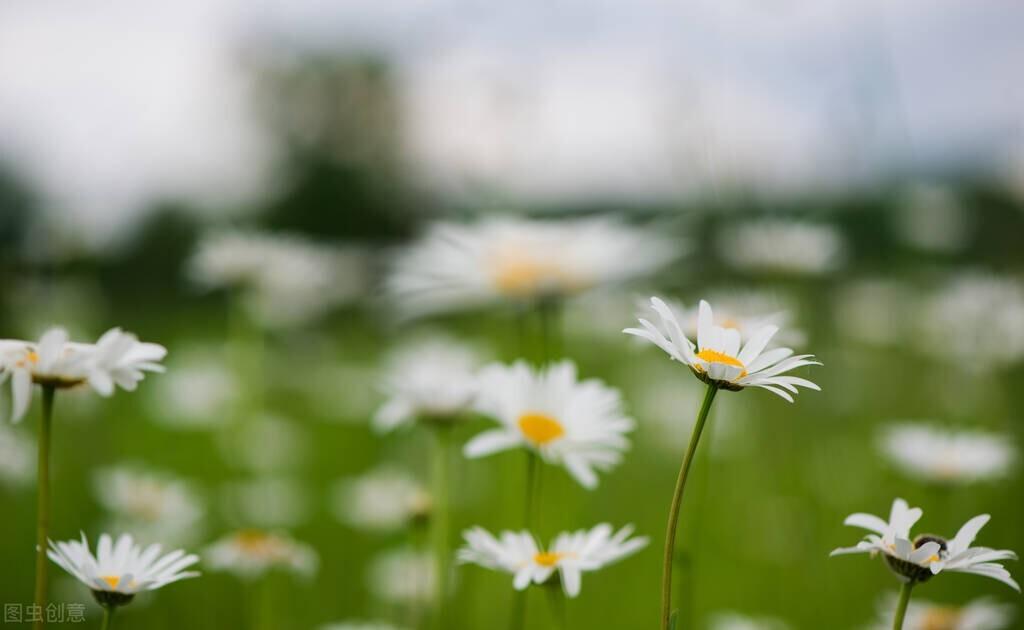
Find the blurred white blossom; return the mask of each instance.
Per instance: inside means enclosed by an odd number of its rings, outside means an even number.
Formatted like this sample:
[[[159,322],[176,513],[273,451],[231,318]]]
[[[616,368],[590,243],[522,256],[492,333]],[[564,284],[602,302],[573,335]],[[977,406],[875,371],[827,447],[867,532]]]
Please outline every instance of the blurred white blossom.
[[[0,485],[6,485],[12,487],[24,487],[32,484],[35,478],[36,456],[36,446],[33,438],[5,423],[0,422]]]
[[[832,225],[789,219],[755,219],[727,226],[717,235],[716,244],[719,255],[732,267],[755,273],[783,273],[801,275],[821,275],[837,270],[846,260],[846,245],[841,233]]]
[[[928,481],[955,483],[968,483],[1005,477],[1010,471],[1017,457],[1017,451],[1010,436],[976,430],[949,430],[923,423],[898,423],[884,428],[881,437],[881,448],[895,466],[910,475]]]
[[[203,553],[204,565],[213,570],[231,572],[244,579],[255,579],[272,570],[283,570],[305,578],[313,577],[319,567],[319,557],[312,547],[296,540],[284,533],[252,529],[245,529],[228,534],[209,546]]]
[[[928,600],[912,599],[907,609],[903,626],[903,630],[1001,630],[1008,627],[1014,619],[1016,606],[1009,604],[1000,604],[990,598],[983,597],[974,599],[961,606],[939,604]],[[897,603],[897,597],[893,595],[884,599],[879,608],[879,617],[878,622],[869,626],[870,630],[890,630]]]
[[[430,552],[418,551],[408,548],[400,548],[382,553],[371,562],[368,574],[368,585],[374,596],[385,602],[406,605],[418,605],[429,604],[433,599],[437,577],[436,563]]]
[[[683,248],[680,242],[658,233],[605,218],[538,220],[500,217],[469,224],[436,223],[421,240],[410,246],[398,256],[387,286],[404,315],[411,316],[477,307],[500,301],[520,302],[574,295],[590,289],[618,284],[653,273],[679,255]]]
[[[149,402],[155,420],[165,426],[178,429],[205,429],[221,425],[229,419],[240,395],[238,378],[227,368],[225,360],[214,353],[193,349],[177,352],[169,363],[170,371],[153,387]]]
[[[421,483],[410,475],[392,467],[382,466],[354,479],[344,479],[336,483],[332,490],[330,506],[337,519],[354,527],[368,530],[391,531],[401,528],[413,522],[429,517],[431,506],[431,498]]]
[[[450,423],[465,418],[476,396],[477,386],[475,371],[481,364],[481,358],[474,348],[444,337],[424,339],[404,345],[388,357],[384,372],[382,389],[390,397],[374,416],[374,426],[382,432],[417,421]]]
[[[708,626],[708,630],[788,630],[791,626],[779,619],[768,617],[756,617],[744,615],[734,611],[723,611],[711,615]]]
[[[363,254],[354,250],[317,243],[298,235],[249,231],[212,232],[203,237],[188,264],[187,273],[198,286],[209,289],[231,289],[238,290],[248,313],[262,324],[273,327],[296,326],[317,319],[333,308],[361,297],[367,287],[367,260]]]
[[[150,470],[131,463],[97,470],[93,476],[93,490],[98,502],[110,513],[107,530],[131,532],[140,542],[150,543],[157,542],[180,545],[193,542],[201,537],[205,510],[201,498],[189,483],[168,473]]]
[[[951,362],[966,370],[978,371],[1007,366],[1024,358],[1024,284],[1015,279],[972,272],[958,275],[924,302],[920,316],[921,334],[918,339],[922,351]]]

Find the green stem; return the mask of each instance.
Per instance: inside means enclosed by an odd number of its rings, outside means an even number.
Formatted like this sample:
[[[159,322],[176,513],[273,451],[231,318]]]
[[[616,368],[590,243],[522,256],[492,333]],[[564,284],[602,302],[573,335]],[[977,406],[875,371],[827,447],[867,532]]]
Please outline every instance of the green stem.
[[[693,460],[701,434],[708,416],[712,403],[717,392],[717,387],[709,384],[686,451],[679,474],[671,504],[666,534],[663,563],[661,615],[661,630],[668,630],[671,615],[672,575],[676,533],[680,508],[689,470]]]
[[[42,390],[42,413],[38,441],[37,484],[37,539],[34,602],[38,610],[45,611],[47,602],[48,569],[47,554],[50,518],[50,475],[49,464],[53,408],[55,389],[52,385],[43,385]],[[43,628],[45,624],[42,616],[33,624],[36,630]]]
[[[527,599],[528,589],[516,592],[512,615],[510,617],[509,630],[523,630],[525,627],[525,623],[527,607]]]
[[[441,630],[446,629],[446,601],[448,593],[449,518],[450,501],[449,496],[450,474],[450,426],[436,426],[433,431],[434,439],[432,463],[433,505],[431,536],[436,566],[436,600],[435,627]]]
[[[909,581],[902,584],[893,623],[893,630],[902,630],[905,617],[914,583],[913,581]]]
[[[109,630],[114,613],[115,608],[112,606],[103,606],[103,615],[100,630]]]
[[[567,608],[565,596],[563,593],[559,584],[549,584],[544,585],[548,594],[553,616],[556,622],[557,627],[561,630],[566,630],[568,626]]]

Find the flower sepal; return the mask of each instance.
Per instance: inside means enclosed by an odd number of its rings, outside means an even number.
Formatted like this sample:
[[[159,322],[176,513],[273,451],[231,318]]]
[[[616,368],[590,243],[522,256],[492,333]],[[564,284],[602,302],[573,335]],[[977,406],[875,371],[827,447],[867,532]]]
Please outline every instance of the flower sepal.
[[[115,591],[97,590],[92,590],[92,594],[97,603],[104,608],[114,608],[126,605],[132,602],[135,596],[135,593],[124,593]]]

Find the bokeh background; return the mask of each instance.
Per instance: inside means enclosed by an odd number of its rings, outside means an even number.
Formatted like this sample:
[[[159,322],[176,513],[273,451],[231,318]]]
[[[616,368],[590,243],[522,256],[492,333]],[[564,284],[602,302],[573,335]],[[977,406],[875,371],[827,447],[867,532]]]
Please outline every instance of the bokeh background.
[[[621,335],[641,299],[655,293],[693,302],[716,297],[748,315],[782,311],[825,366],[801,373],[823,386],[790,405],[761,390],[720,395],[684,508],[679,586],[687,627],[706,627],[723,611],[780,619],[794,628],[861,628],[875,620],[878,602],[897,585],[880,563],[827,556],[860,535],[841,522],[852,511],[885,514],[895,495],[925,508],[924,529],[949,535],[975,513],[992,513],[981,544],[1024,550],[1024,488],[1017,468],[995,480],[966,483],[926,481],[899,471],[879,447],[885,427],[901,419],[990,431],[1014,447],[1024,435],[1024,283],[1024,88],[1019,79],[1024,9],[1018,2],[774,2],[486,3],[469,0],[137,3],[118,0],[98,3],[6,2],[0,14],[0,336],[32,339],[55,323],[88,340],[116,324],[169,347],[168,373],[147,378],[137,394],[59,396],[55,440],[54,537],[93,536],[114,521],[97,490],[101,470],[128,463],[184,479],[202,507],[184,536],[193,550],[240,526],[282,529],[316,548],[321,564],[313,579],[274,576],[271,612],[252,613],[267,598],[229,574],[208,572],[127,609],[119,623],[148,628],[313,627],[350,617],[409,623],[416,607],[395,602],[372,579],[381,555],[419,542],[417,529],[370,533],[336,519],[336,484],[387,463],[425,479],[428,438],[419,429],[381,437],[369,421],[385,397],[377,389],[391,353],[423,335],[444,333],[502,361],[524,354],[508,307],[409,320],[380,289],[392,259],[433,222],[510,214],[543,218],[603,216],[654,228],[678,242],[682,257],[644,282],[568,301],[559,323],[560,348],[584,373],[619,387],[637,424],[632,452],[595,492],[585,492],[558,469],[547,475],[545,514],[551,529],[632,523],[654,542],[639,555],[584,579],[583,595],[568,608],[572,628],[651,628],[657,617],[660,542],[669,495],[701,392],[699,382],[656,350]],[[258,317],[232,292],[202,287],[188,265],[203,235],[232,230],[301,236],[343,255],[328,302]],[[1,433],[0,602],[31,599],[34,415]],[[523,488],[521,452],[457,463],[454,526],[519,527]],[[477,629],[504,623],[511,600],[510,578],[471,567],[459,569],[451,627]],[[1016,606],[1020,596],[992,581],[954,574],[917,589],[921,597],[956,605],[984,593]],[[56,601],[88,601],[80,586],[55,578]],[[554,624],[537,596],[529,627]],[[458,430],[463,439],[487,426],[483,419]]]

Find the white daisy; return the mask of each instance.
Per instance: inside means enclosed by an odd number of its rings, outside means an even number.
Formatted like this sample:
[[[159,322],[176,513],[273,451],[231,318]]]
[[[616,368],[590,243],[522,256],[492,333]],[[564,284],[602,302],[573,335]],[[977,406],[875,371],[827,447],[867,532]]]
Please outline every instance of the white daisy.
[[[464,531],[466,545],[458,551],[458,562],[476,564],[489,569],[503,571],[514,575],[513,585],[516,590],[524,590],[531,584],[545,584],[557,570],[560,575],[563,590],[568,597],[573,598],[580,594],[582,573],[598,570],[636,552],[648,544],[647,537],[630,538],[633,531],[632,525],[624,527],[616,533],[609,524],[600,524],[592,529],[559,534],[547,550],[542,549],[529,532],[503,531],[499,539],[479,527]]]
[[[828,273],[840,267],[846,256],[845,242],[837,229],[829,225],[788,219],[758,219],[727,227],[719,234],[716,243],[720,256],[730,265],[738,269],[756,272],[779,272],[795,274],[816,275]]]
[[[357,528],[376,531],[393,531],[418,521],[423,521],[430,515],[431,499],[424,487],[413,477],[399,470],[388,467],[382,467],[355,479],[348,479],[338,482],[333,489],[331,505],[337,520]]]
[[[383,432],[418,421],[449,423],[465,417],[463,413],[469,409],[476,395],[477,385],[474,372],[481,362],[475,350],[449,339],[437,338],[417,342],[404,347],[389,358],[383,388],[390,398],[376,413],[373,420],[375,428]]]
[[[408,314],[415,315],[480,306],[499,301],[527,301],[568,296],[590,289],[619,283],[654,272],[679,254],[680,245],[660,235],[608,219],[537,220],[501,218],[470,224],[441,223],[432,227],[423,239],[398,257],[387,287]]]
[[[196,539],[201,532],[201,524],[204,514],[202,502],[192,487],[185,481],[168,474],[149,470],[133,465],[127,465],[102,469],[93,474],[93,488],[99,503],[110,512],[114,523],[122,529],[130,530],[136,537],[146,541],[159,540],[181,542]]]
[[[253,529],[235,531],[222,538],[206,549],[205,555],[207,559],[206,565],[212,569],[230,572],[244,579],[255,579],[272,570],[281,569],[303,577],[311,577],[316,573],[319,563],[319,558],[313,548],[292,538],[285,534]]]
[[[200,242],[188,265],[188,273],[194,282],[205,289],[231,288],[240,290],[244,306],[252,317],[269,326],[287,326],[300,324],[317,318],[332,308],[361,296],[366,288],[367,264],[364,255],[353,250],[318,244],[298,235],[236,231],[207,234]]]
[[[909,604],[903,624],[904,630],[1001,630],[1012,624],[1015,609],[1014,605],[1000,604],[988,598],[977,598],[962,606],[945,605],[923,600],[914,601]],[[880,615],[879,622],[870,627],[875,630],[889,630],[892,625],[893,614],[898,600],[893,596],[885,600],[879,611]]]
[[[38,343],[13,340],[0,340],[0,385],[10,378],[13,404],[12,420],[17,422],[25,415],[31,400],[31,390],[33,383],[60,389],[75,387],[86,383],[102,396],[111,396],[116,386],[132,392],[144,377],[145,372],[163,372],[160,362],[166,355],[166,348],[156,344],[139,342],[135,336],[115,328],[108,331],[94,344],[70,342],[66,331],[60,327],[47,330]]]
[[[801,366],[821,364],[808,354],[794,356],[791,349],[782,347],[765,350],[779,328],[773,325],[766,325],[752,333],[741,349],[741,336],[738,330],[715,325],[712,309],[706,301],[700,301],[697,328],[697,342],[696,347],[683,332],[679,316],[661,298],[651,297],[651,306],[660,319],[657,326],[646,319],[638,318],[642,328],[628,328],[623,332],[648,340],[666,352],[672,359],[687,365],[700,380],[722,389],[737,391],[747,387],[762,387],[791,402],[799,386],[821,391],[817,385],[805,379],[783,374]]]
[[[830,555],[861,553],[882,553],[891,569],[906,581],[923,582],[944,570],[977,574],[995,579],[1008,585],[1019,592],[1020,588],[1007,571],[998,561],[1018,559],[1015,552],[1008,550],[996,550],[984,547],[970,547],[977,534],[990,518],[987,514],[974,517],[962,526],[952,541],[930,535],[923,535],[911,540],[910,530],[923,514],[921,508],[910,508],[904,499],[894,500],[888,522],[876,516],[863,513],[851,514],[843,523],[873,532],[854,547],[835,549]]]
[[[618,464],[629,444],[626,434],[634,428],[634,420],[624,415],[620,393],[595,379],[577,380],[577,367],[570,361],[561,361],[537,372],[525,362],[520,361],[508,366],[495,364],[485,367],[479,375],[480,390],[476,405],[478,410],[496,419],[503,427],[486,431],[472,438],[464,447],[466,457],[475,458],[514,448],[526,448],[538,453],[543,460],[551,464],[562,465],[584,488],[593,489],[599,484],[596,470],[607,471]]]
[[[428,605],[433,602],[437,591],[437,562],[431,553],[406,547],[385,552],[372,560],[368,572],[368,585],[375,598],[385,602],[406,605]]]
[[[1008,474],[1016,459],[1017,453],[1010,436],[974,430],[951,431],[921,423],[900,423],[884,428],[880,441],[882,450],[894,465],[910,475],[927,481],[967,483],[1002,478]]]
[[[100,536],[95,556],[92,552],[83,533],[81,541],[51,542],[47,554],[49,558],[89,588],[98,602],[105,606],[117,606],[129,603],[137,592],[150,591],[180,580],[199,576],[198,572],[183,570],[199,562],[198,556],[178,550],[160,557],[161,547],[158,543],[144,548],[134,543],[131,535],[123,534],[115,543],[107,533]]]

